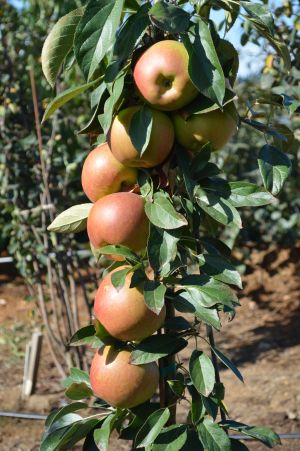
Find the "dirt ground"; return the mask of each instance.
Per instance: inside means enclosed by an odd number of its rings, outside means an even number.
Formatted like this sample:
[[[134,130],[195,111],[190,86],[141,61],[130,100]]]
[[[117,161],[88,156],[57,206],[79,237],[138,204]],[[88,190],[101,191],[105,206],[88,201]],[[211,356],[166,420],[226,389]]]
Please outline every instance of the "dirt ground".
[[[243,277],[244,289],[240,296],[241,306],[234,321],[224,325],[221,333],[216,335],[216,342],[219,348],[227,353],[239,367],[245,379],[245,384],[240,383],[229,370],[222,368],[221,377],[226,387],[226,402],[231,418],[253,425],[264,425],[273,427],[277,433],[300,432],[300,245],[292,249],[284,249],[270,248],[257,251],[248,247],[247,251],[249,255],[246,262],[246,271]],[[59,407],[65,402],[56,370],[50,359],[46,344],[43,347],[36,393],[26,401],[22,400],[21,393],[24,348],[27,340],[38,323],[38,317],[32,308],[32,303],[26,301],[27,291],[21,280],[3,272],[0,276],[0,410],[35,412],[46,414],[54,407]],[[43,428],[43,421],[16,420],[0,417],[0,451],[37,451]],[[283,440],[282,450],[289,451],[300,450],[300,440]],[[128,449],[123,441],[113,438],[110,447],[111,451]],[[256,443],[247,442],[248,449],[260,451],[266,448]],[[184,420],[186,413],[183,405],[178,408],[178,421]],[[185,349],[182,359],[186,358],[190,351]]]

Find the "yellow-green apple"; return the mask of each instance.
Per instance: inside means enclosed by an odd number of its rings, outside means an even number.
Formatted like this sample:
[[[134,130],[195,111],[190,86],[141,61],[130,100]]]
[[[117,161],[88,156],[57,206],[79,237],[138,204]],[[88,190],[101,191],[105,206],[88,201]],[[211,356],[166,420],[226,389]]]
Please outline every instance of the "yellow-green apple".
[[[145,100],[156,108],[166,111],[172,111],[181,108],[191,102],[199,93],[189,77],[188,70],[189,56],[187,51],[182,43],[172,40],[165,40],[156,43],[146,50],[139,59],[134,68],[134,78],[138,91]]]
[[[225,145],[237,131],[237,115],[234,105],[228,106],[230,105],[224,107],[223,111],[218,109],[202,114],[194,114],[186,118],[184,111],[174,113],[173,118],[176,140],[186,149],[193,152],[200,150],[203,145],[209,142],[211,143],[213,149],[216,150],[223,148]]]
[[[106,195],[120,191],[127,191],[134,186],[137,180],[137,170],[134,168],[130,168],[125,166],[114,157],[107,143],[105,143],[98,146],[89,153],[85,161],[83,166],[81,179],[83,190],[87,197],[93,202],[95,202]]]
[[[125,349],[119,350],[111,346],[106,346],[97,351],[92,361],[90,372],[90,378],[91,386],[96,396],[104,400],[112,406],[122,408],[131,408],[147,401],[155,393],[159,380],[159,372],[157,364],[154,362],[141,365],[134,365],[130,363],[131,352]]]
[[[119,162],[127,166],[134,167],[139,167],[150,168],[158,165],[166,159],[172,148],[174,141],[174,129],[171,119],[165,114],[159,111],[152,109],[153,124],[149,144],[141,157],[133,144],[129,134],[129,131],[133,115],[142,108],[139,106],[133,106],[120,111],[113,121],[109,136],[109,143],[112,153]]]
[[[156,332],[164,323],[166,311],[164,307],[158,315],[152,311],[146,306],[143,293],[143,285],[130,289],[130,285],[133,273],[128,273],[126,277],[124,286],[118,289],[113,286],[111,279],[112,274],[123,269],[130,268],[129,266],[123,266],[117,268],[104,277],[99,287],[95,297],[94,310],[95,316],[110,334],[115,338],[124,341],[140,341]]]
[[[142,197],[134,193],[128,192],[121,192],[108,195],[98,200],[93,206],[90,211],[87,222],[87,231],[91,244],[96,249],[106,245],[124,245],[137,252],[142,250],[146,247],[149,230],[149,221],[144,210],[144,201]]]

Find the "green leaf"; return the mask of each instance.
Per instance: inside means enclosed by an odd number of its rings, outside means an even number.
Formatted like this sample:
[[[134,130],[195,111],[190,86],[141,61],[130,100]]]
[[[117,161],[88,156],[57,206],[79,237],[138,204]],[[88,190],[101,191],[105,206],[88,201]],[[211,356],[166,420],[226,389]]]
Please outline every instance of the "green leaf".
[[[72,337],[70,341],[70,345],[75,346],[89,345],[93,348],[99,348],[103,346],[103,342],[96,336],[95,335],[96,331],[94,325],[89,325],[78,330]]]
[[[241,382],[244,382],[243,376],[242,375],[238,369],[230,359],[226,356],[215,346],[216,347],[211,347],[212,350],[215,354],[226,367],[232,370],[232,371],[238,378]]]
[[[50,414],[47,418],[45,423],[46,429],[46,430],[50,428],[52,425],[54,423],[61,419],[62,417],[66,415],[85,408],[88,407],[86,403],[79,402],[75,402],[56,410]]]
[[[203,399],[207,399],[206,398],[202,397],[193,385],[190,385],[188,388],[192,398],[192,403],[190,411],[191,417],[193,424],[197,424],[202,418],[204,418],[206,411],[203,401]]]
[[[272,15],[269,10],[268,5],[263,5],[259,3],[244,1],[240,1],[240,4],[249,15],[251,17],[257,21],[263,26],[267,29],[270,34],[273,35],[274,31],[274,20]]]
[[[132,143],[135,148],[141,157],[147,149],[149,144],[152,131],[153,121],[153,117],[152,110],[145,105],[134,113],[130,124],[129,133]]]
[[[167,380],[167,382],[169,386],[173,392],[176,396],[181,397],[185,389],[185,387],[184,383],[180,380]]]
[[[278,195],[281,190],[285,181],[289,175],[292,167],[290,159],[282,152],[275,147],[270,145],[264,145],[259,154],[258,163],[259,167],[263,180],[265,188],[274,195]]]
[[[201,271],[219,281],[229,284],[235,285],[240,288],[242,288],[242,284],[241,277],[239,273],[229,260],[219,254],[215,255],[206,254],[202,254],[198,256],[198,258],[201,267]]]
[[[43,435],[41,444],[40,451],[52,451],[57,449],[63,439],[64,435],[69,431],[73,424],[82,421],[82,416],[72,413],[70,413],[65,415],[53,424]]]
[[[116,420],[116,414],[110,414],[104,421],[100,429],[96,429],[94,432],[94,440],[98,448],[102,451],[108,451],[110,434],[111,434],[114,424]]]
[[[119,341],[117,340],[109,334],[109,333],[101,323],[97,320],[95,320],[95,326],[96,336],[102,343],[107,345],[112,344],[114,344]]]
[[[276,200],[270,193],[262,188],[257,186],[256,184],[243,181],[238,181],[234,182],[230,182],[229,184],[231,192],[229,199],[231,204],[236,208],[249,206],[250,207],[255,207],[267,205],[272,203]]]
[[[69,51],[72,49],[75,31],[79,21],[84,11],[84,7],[80,7],[70,12],[59,19],[52,29],[45,41],[43,46],[41,58],[43,74],[51,86],[54,87],[56,79],[62,64]]]
[[[42,123],[44,123],[55,111],[75,97],[86,91],[96,83],[100,81],[101,78],[97,78],[96,80],[90,82],[83,85],[68,89],[64,91],[58,95],[50,102],[45,111],[43,116]]]
[[[82,383],[80,382],[86,383],[89,387],[90,385],[90,381],[89,374],[84,371],[77,368],[71,368],[70,371],[70,376],[66,378],[63,382],[63,386],[65,387],[69,387],[72,383]]]
[[[189,370],[192,382],[199,393],[206,397],[211,393],[214,387],[215,381],[215,370],[210,358],[204,353],[200,351],[194,350],[190,358],[189,365]]]
[[[179,331],[186,330],[191,328],[191,323],[181,316],[176,316],[166,320],[164,325],[166,329],[169,329],[175,331]]]
[[[204,170],[208,163],[210,159],[211,155],[212,147],[210,143],[206,143],[201,149],[195,156],[192,161],[191,160],[190,167],[191,173],[194,179],[197,180],[199,172],[201,176],[203,170]]]
[[[151,225],[150,230],[150,234],[148,242],[148,253],[149,263],[156,273],[159,273],[162,277],[168,274],[170,270],[170,263],[175,260],[177,253],[177,245],[179,238],[171,232],[168,232]]]
[[[131,57],[135,47],[139,44],[147,28],[150,24],[148,13],[151,4],[148,2],[141,6],[136,13],[128,17],[128,18],[121,27],[117,35],[113,51],[112,63],[107,68],[105,77],[106,81],[113,81],[125,65],[128,59]]]
[[[152,311],[158,315],[161,311],[164,305],[164,299],[166,291],[166,286],[162,284],[157,281],[147,279],[144,284],[144,296],[145,302],[148,308]]]
[[[121,74],[118,79],[115,80],[112,86],[111,95],[106,101],[104,105],[104,111],[102,114],[98,115],[98,119],[105,134],[108,134],[109,130],[111,126],[112,120],[114,114],[115,108],[120,99],[123,92],[124,84],[125,74]]]
[[[127,260],[131,262],[138,263],[140,262],[140,260],[137,254],[136,254],[131,250],[128,247],[120,245],[108,245],[103,247],[99,248],[99,253],[106,255],[114,255],[116,256],[123,257]]]
[[[233,224],[240,228],[242,227],[241,219],[239,214],[235,207],[226,199],[223,198],[212,192],[207,192],[199,187],[195,189],[195,198],[198,204],[203,211],[217,221],[224,225]]]
[[[180,451],[186,442],[187,440],[187,429],[186,425],[175,424],[163,429],[162,430],[155,440],[152,446],[152,451]]]
[[[126,277],[128,274],[133,269],[129,268],[124,268],[126,269],[121,269],[115,272],[111,275],[111,280],[112,284],[116,289],[118,291],[123,288],[123,287],[125,283]]]
[[[174,5],[165,3],[164,1],[157,1],[150,10],[149,14],[152,24],[158,28],[164,31],[172,33],[180,33],[185,31],[188,29],[190,21],[190,15],[184,10]]]
[[[93,395],[93,392],[89,386],[84,382],[79,382],[81,383],[73,383],[66,389],[65,394],[69,399],[76,400],[80,400],[89,397]]]
[[[73,449],[74,445],[81,440],[99,423],[99,419],[93,418],[87,418],[77,422],[71,425],[63,436],[58,445],[57,449],[61,451]],[[51,451],[54,449],[51,447]]]
[[[74,48],[77,61],[85,77],[90,80],[106,54],[111,48],[114,43],[116,32],[119,26],[124,2],[124,0],[90,0],[87,4],[84,14],[79,23],[76,30],[74,44]]]
[[[167,422],[170,416],[170,412],[168,408],[164,409],[160,409],[151,414],[147,419],[143,425],[139,430],[136,436],[135,441],[135,447],[139,448],[144,447],[151,445],[158,436],[162,430],[162,429]]]
[[[156,192],[153,197],[153,202],[147,201],[145,205],[145,212],[151,223],[160,228],[165,229],[175,229],[187,225],[187,221],[185,217],[176,211],[172,204],[169,196],[162,192]]]
[[[216,329],[219,330],[221,326],[217,310],[204,307],[199,304],[190,293],[182,293],[174,299],[174,305],[176,309],[180,312],[188,313],[192,313],[199,319],[212,326]]]
[[[186,347],[188,343],[186,340],[173,334],[163,335],[154,335],[145,339],[140,343],[135,345],[135,349],[131,354],[131,363],[137,365],[149,363],[157,360],[163,357],[177,353]]]
[[[184,38],[183,42],[189,54],[189,74],[193,83],[201,93],[222,107],[225,94],[225,78],[214,44],[209,27],[201,18],[198,18],[198,23],[193,26],[190,30],[187,37]]]
[[[230,440],[227,435],[219,425],[215,423],[209,418],[205,418],[203,422],[198,425],[197,430],[198,428],[199,437],[204,447],[204,448],[208,449],[212,451],[231,451]]]
[[[230,438],[231,447],[231,451],[249,451],[249,449],[245,444],[238,440]]]
[[[249,426],[245,424],[231,420],[226,420],[219,424],[224,428],[233,430],[256,439],[263,443],[268,447],[271,448],[281,443],[280,438],[276,433],[269,428],[263,427],[255,427]]]
[[[92,203],[87,203],[85,204],[77,205],[70,208],[58,215],[47,229],[49,231],[59,233],[73,233],[80,232],[86,229],[87,219],[90,211],[93,205]]]

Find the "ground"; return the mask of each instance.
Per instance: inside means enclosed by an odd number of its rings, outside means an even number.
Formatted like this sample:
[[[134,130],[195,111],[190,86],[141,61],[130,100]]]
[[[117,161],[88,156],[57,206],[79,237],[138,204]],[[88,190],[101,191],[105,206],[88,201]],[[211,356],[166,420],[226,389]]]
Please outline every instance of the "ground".
[[[246,271],[243,278],[244,289],[240,298],[242,305],[233,322],[224,325],[221,333],[216,335],[216,342],[220,349],[226,352],[239,367],[245,379],[245,384],[240,383],[228,369],[221,369],[221,379],[225,384],[227,393],[225,401],[232,418],[253,425],[270,425],[279,433],[300,432],[300,386],[299,382],[300,366],[300,336],[299,332],[300,314],[300,246],[293,249],[273,248],[257,250],[247,247]],[[22,400],[20,393],[22,381],[24,346],[36,323],[36,318],[31,303],[25,300],[27,293],[26,288],[20,279],[10,274],[0,274],[0,284],[0,409],[7,411],[20,411],[35,412],[47,414],[51,408],[60,406],[64,401],[63,394],[55,368],[52,363],[45,343],[43,349],[36,393],[27,400]],[[31,451],[39,449],[39,443],[43,428],[43,422],[39,421],[17,420],[0,417],[0,451]],[[300,440],[283,440],[282,450],[291,451],[300,449]],[[114,437],[109,448],[113,451],[127,449],[125,443]],[[259,451],[267,448],[255,443],[246,442],[250,449]],[[184,419],[185,408],[182,404],[178,410],[178,419]],[[191,350],[186,350],[182,356],[183,360]]]

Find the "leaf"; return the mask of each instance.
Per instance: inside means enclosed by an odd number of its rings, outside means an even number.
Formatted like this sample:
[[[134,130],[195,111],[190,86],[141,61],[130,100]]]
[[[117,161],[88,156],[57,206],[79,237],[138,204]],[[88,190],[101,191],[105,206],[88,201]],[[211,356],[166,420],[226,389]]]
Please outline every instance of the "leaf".
[[[43,46],[41,57],[42,69],[45,77],[51,86],[54,87],[56,79],[63,61],[71,49],[72,49],[75,31],[79,21],[82,16],[84,11],[84,7],[80,7],[72,11],[60,18],[56,24],[53,27],[46,39]]]
[[[250,207],[255,207],[267,205],[272,203],[276,200],[270,193],[262,188],[257,186],[256,184],[243,181],[238,181],[234,182],[230,182],[229,184],[231,192],[229,199],[231,204],[236,208],[249,206]]]
[[[189,365],[189,370],[192,382],[199,393],[206,397],[211,393],[214,387],[215,381],[215,372],[214,367],[210,358],[204,353],[200,351],[194,350],[190,358]]]
[[[110,96],[106,101],[104,105],[104,110],[103,114],[98,115],[98,119],[100,123],[105,134],[108,134],[109,130],[110,129],[115,108],[123,92],[124,84],[125,74],[121,74],[118,79],[115,80],[112,86],[112,90]]]
[[[77,96],[84,92],[95,84],[100,81],[101,78],[97,78],[96,80],[90,82],[83,85],[68,89],[64,91],[58,95],[50,102],[45,111],[43,116],[42,123],[43,123],[58,109],[72,99]]]
[[[285,181],[289,175],[292,167],[290,159],[282,152],[275,147],[270,145],[264,145],[259,154],[258,161],[259,168],[262,176],[264,185],[266,189],[274,195],[278,195],[281,190]]]
[[[181,397],[185,389],[185,387],[184,383],[180,380],[167,380],[167,382],[169,386],[173,392],[176,396]]]
[[[83,439],[99,422],[99,420],[95,418],[87,418],[72,424],[70,428],[68,428],[60,441],[57,448],[61,451],[65,450],[74,449],[74,445],[79,441]],[[53,449],[51,446],[51,451]]]
[[[93,395],[93,392],[89,386],[84,382],[76,383],[74,382],[67,388],[64,395],[73,400],[80,400],[89,397]]]
[[[229,260],[219,254],[215,255],[206,254],[202,254],[198,256],[201,267],[201,271],[219,281],[229,284],[235,285],[240,288],[242,288],[242,284],[241,277],[239,273]]]
[[[75,233],[80,232],[86,229],[87,219],[90,211],[93,205],[92,203],[87,203],[74,206],[66,210],[57,216],[52,223],[48,226],[47,230],[52,232],[61,233]]]
[[[219,425],[215,423],[209,418],[205,418],[204,421],[197,426],[199,436],[204,448],[208,449],[212,451],[231,451],[230,440],[227,435]]]
[[[221,326],[217,310],[208,308],[202,306],[188,293],[182,293],[175,298],[173,302],[176,309],[180,312],[188,313],[192,313],[199,319],[212,326],[216,329],[219,330]]]
[[[90,80],[106,54],[111,48],[115,40],[115,35],[120,22],[124,0],[90,0],[87,4],[84,14],[79,23],[76,30],[74,44],[74,48],[77,61],[86,79]]]
[[[170,269],[170,262],[174,261],[176,257],[177,253],[177,245],[179,238],[175,235],[170,232],[163,230],[151,225],[150,228],[150,234],[148,242],[148,254],[149,262],[154,271],[159,274],[163,277],[169,273]]]
[[[153,25],[162,30],[167,32],[174,33],[179,33],[184,32],[188,29],[190,21],[190,15],[184,10],[174,5],[166,3],[162,1],[157,1],[152,7],[149,12],[149,16],[151,21]]]
[[[240,1],[240,4],[249,15],[251,17],[257,21],[263,26],[264,26],[271,35],[273,35],[274,31],[274,21],[273,17],[268,8],[268,5],[263,5],[258,3],[245,1]]]
[[[212,350],[215,354],[227,368],[231,369],[232,371],[238,378],[241,382],[244,382],[243,376],[242,375],[238,369],[229,358],[222,353],[216,346],[210,348],[212,349]]]
[[[181,316],[176,316],[166,320],[164,326],[167,330],[168,329],[176,331],[186,330],[191,328],[191,324],[186,319]]]
[[[145,302],[148,308],[156,314],[159,315],[164,305],[164,298],[166,291],[166,286],[162,284],[157,281],[151,280],[146,280],[144,284],[144,296]]]
[[[135,47],[139,44],[147,28],[150,24],[150,20],[148,14],[149,9],[151,5],[148,1],[147,3],[138,8],[136,14],[130,15],[121,27],[117,34],[116,40],[113,51],[112,61],[106,71],[105,77],[106,81],[112,82],[130,57],[131,57]]]
[[[184,425],[176,424],[162,429],[162,430],[155,440],[152,446],[152,451],[180,451],[186,442],[187,440],[187,427]]]
[[[96,333],[95,326],[91,325],[79,329],[71,338],[70,343],[71,346],[76,346],[89,345],[93,348],[100,348],[103,344],[103,342],[94,334]]]
[[[95,320],[95,326],[96,336],[102,343],[107,345],[114,344],[117,342],[118,342],[118,340],[111,336],[109,333],[101,323],[97,320]]]
[[[263,427],[257,427],[249,426],[245,424],[231,420],[226,420],[219,424],[224,428],[233,430],[256,439],[260,441],[270,448],[271,448],[281,443],[280,438],[276,433],[269,428]]]
[[[197,424],[205,415],[206,414],[206,410],[203,401],[204,397],[201,396],[194,386],[195,385],[190,385],[188,388],[192,398],[192,402],[190,411],[191,417],[193,424]]]
[[[190,164],[190,168],[192,175],[195,180],[197,180],[199,172],[201,176],[203,170],[204,170],[208,163],[210,159],[212,150],[212,147],[210,143],[206,143],[201,149],[202,150],[198,152],[193,159]]]
[[[157,360],[163,357],[177,353],[186,347],[188,343],[186,340],[173,334],[166,334],[162,335],[154,335],[145,339],[140,343],[136,344],[135,349],[131,354],[131,363],[136,365],[140,365],[152,362]]]
[[[130,125],[129,131],[129,135],[133,145],[141,157],[147,149],[149,144],[152,131],[153,121],[153,117],[152,110],[145,105],[134,113]]]
[[[46,430],[50,428],[52,425],[54,423],[61,419],[62,417],[66,415],[85,408],[88,407],[86,403],[78,402],[74,403],[72,403],[54,411],[48,416],[45,423],[46,429]]]
[[[70,371],[70,376],[66,378],[63,382],[63,386],[66,387],[70,386],[73,383],[82,383],[80,382],[86,383],[89,387],[90,385],[90,381],[89,374],[84,371],[77,368],[71,368]]]
[[[153,202],[147,201],[145,205],[145,212],[151,223],[160,228],[169,230],[170,229],[175,229],[187,225],[187,221],[185,217],[176,211],[170,200],[169,196],[162,192],[156,192],[153,197]]]
[[[231,447],[231,451],[249,451],[249,449],[245,444],[238,440],[230,438]]]
[[[166,424],[170,416],[170,412],[168,408],[164,409],[160,409],[151,414],[147,419],[143,425],[139,430],[136,436],[135,441],[135,447],[139,448],[148,446],[153,443],[153,441],[157,438],[165,424]]]
[[[96,429],[94,432],[94,440],[98,448],[102,451],[108,451],[110,434],[111,434],[113,427],[114,423],[116,420],[116,414],[110,414],[104,421],[100,429]]]
[[[51,426],[48,430],[46,430],[42,437],[40,451],[51,451],[57,449],[62,440],[64,436],[72,426],[72,424],[82,421],[82,416],[72,413],[70,413],[65,415]]]
[[[136,254],[131,250],[128,247],[120,245],[108,245],[103,247],[99,248],[99,253],[106,255],[114,255],[119,257],[123,257],[127,260],[131,262],[138,263],[140,262],[140,260],[137,254]]]
[[[193,83],[200,92],[207,97],[222,107],[225,94],[225,78],[212,38],[208,25],[200,18],[198,18],[198,23],[193,26],[188,34],[189,35],[182,40],[189,54],[189,66],[188,68],[190,77]]]
[[[131,268],[124,268],[126,269],[121,269],[115,272],[111,275],[111,280],[112,284],[116,289],[118,291],[123,288],[123,287],[125,283],[126,277],[131,270]]]
[[[221,197],[214,193],[208,192],[199,187],[195,189],[195,198],[198,204],[202,210],[218,222],[224,225],[235,224],[238,228],[242,227],[241,219],[239,214],[235,207],[227,200]]]

